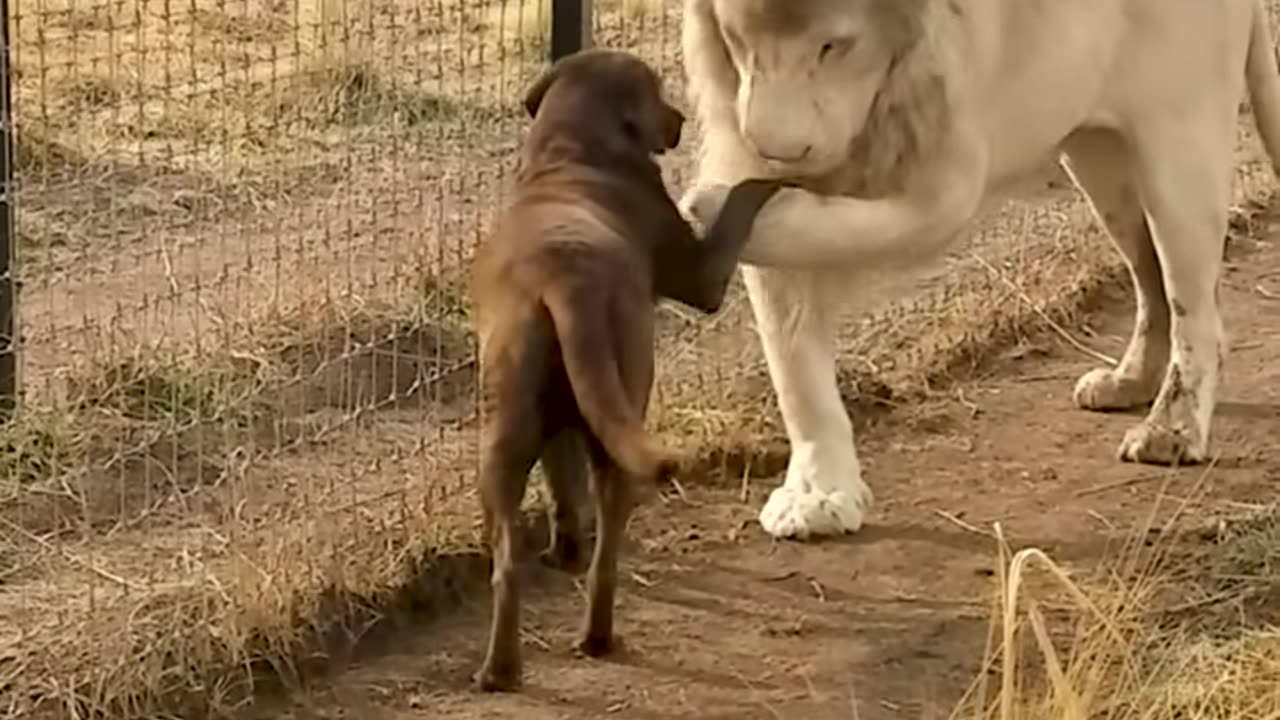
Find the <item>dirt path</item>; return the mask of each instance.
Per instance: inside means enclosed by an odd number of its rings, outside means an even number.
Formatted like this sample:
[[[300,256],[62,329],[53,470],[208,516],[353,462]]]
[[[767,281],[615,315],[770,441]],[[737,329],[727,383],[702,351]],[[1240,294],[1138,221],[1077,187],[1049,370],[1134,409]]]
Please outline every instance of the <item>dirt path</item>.
[[[1136,414],[1099,415],[1078,411],[1069,403],[1072,384],[1092,363],[1050,335],[1020,346],[984,375],[932,404],[862,423],[860,438],[867,474],[880,500],[869,527],[854,537],[817,544],[771,543],[753,521],[774,480],[752,482],[745,503],[739,487],[701,487],[644,510],[632,527],[633,549],[624,563],[619,619],[627,651],[609,663],[575,659],[568,651],[582,606],[570,579],[549,574],[525,605],[526,691],[518,695],[482,696],[469,689],[466,679],[479,662],[486,630],[487,595],[447,619],[405,632],[391,652],[368,659],[268,714],[284,718],[793,718],[855,718],[878,719],[943,717],[974,676],[986,633],[986,599],[993,570],[993,543],[943,517],[939,510],[982,528],[999,519],[1015,545],[1037,544],[1061,559],[1086,563],[1149,509],[1164,472],[1114,461],[1115,446]],[[1200,516],[1243,502],[1273,500],[1280,469],[1280,294],[1267,269],[1280,266],[1280,247],[1267,240],[1232,242],[1223,293],[1232,348],[1215,433],[1220,457]],[[1096,348],[1118,355],[1128,332],[1128,293],[1116,289],[1090,318]],[[1180,470],[1169,492],[1186,494],[1204,470]]]

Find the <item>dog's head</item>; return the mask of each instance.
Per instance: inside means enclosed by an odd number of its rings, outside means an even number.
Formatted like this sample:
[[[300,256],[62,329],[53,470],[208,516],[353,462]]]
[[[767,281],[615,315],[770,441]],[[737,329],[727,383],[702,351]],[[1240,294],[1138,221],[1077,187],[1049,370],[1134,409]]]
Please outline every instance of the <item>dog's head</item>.
[[[621,141],[651,154],[660,154],[679,145],[685,119],[684,115],[665,100],[659,78],[649,65],[634,55],[616,50],[592,49],[570,55],[554,63],[527,91],[524,103],[530,117],[537,117],[541,108],[552,103],[574,103],[571,112],[579,113],[606,128],[617,132]]]

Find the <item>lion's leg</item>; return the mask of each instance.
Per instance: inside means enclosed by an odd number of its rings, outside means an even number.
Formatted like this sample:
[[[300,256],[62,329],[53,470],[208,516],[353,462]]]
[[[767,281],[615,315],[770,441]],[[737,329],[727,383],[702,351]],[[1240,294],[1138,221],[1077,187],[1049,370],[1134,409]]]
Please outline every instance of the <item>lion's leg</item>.
[[[1140,127],[1136,136],[1140,188],[1161,262],[1171,315],[1172,356],[1159,392],[1147,417],[1127,432],[1119,451],[1121,459],[1156,464],[1193,463],[1206,459],[1223,349],[1223,328],[1216,299],[1231,190],[1235,110],[1234,103],[1224,112],[1170,113],[1148,127]]]
[[[1095,215],[1125,259],[1135,291],[1136,306],[1132,336],[1118,367],[1095,369],[1081,377],[1075,387],[1074,400],[1079,407],[1092,410],[1118,410],[1148,404],[1156,397],[1170,354],[1170,315],[1159,261],[1137,189],[1132,152],[1118,133],[1098,130],[1076,132],[1063,144],[1066,155],[1063,166],[1075,183],[1087,196]]]
[[[774,490],[759,516],[763,528],[772,536],[802,538],[854,532],[860,528],[873,496],[862,479],[851,423],[837,388],[832,320],[837,300],[831,276],[813,272],[774,270],[743,266],[743,274],[791,448],[791,456],[784,485]]]

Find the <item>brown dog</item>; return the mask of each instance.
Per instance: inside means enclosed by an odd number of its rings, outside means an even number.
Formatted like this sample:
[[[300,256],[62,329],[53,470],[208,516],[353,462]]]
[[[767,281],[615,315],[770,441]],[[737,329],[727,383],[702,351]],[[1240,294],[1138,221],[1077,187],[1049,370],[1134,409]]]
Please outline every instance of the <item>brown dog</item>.
[[[522,154],[515,199],[474,258],[471,286],[479,344],[482,403],[480,494],[493,560],[494,609],[487,656],[475,680],[484,690],[511,690],[521,683],[516,572],[519,511],[531,467],[540,459],[553,497],[551,546],[541,555],[546,565],[579,571],[580,527],[572,490],[590,459],[598,532],[588,575],[588,605],[578,650],[593,658],[613,649],[612,616],[618,546],[633,503],[674,466],[671,458],[642,428],[653,376],[653,305],[661,295],[713,314],[718,309],[756,213],[779,186],[770,181],[747,181],[735,187],[717,224],[700,242],[669,196],[653,156],[678,145],[685,117],[664,101],[658,77],[648,65],[628,53],[591,49],[560,60],[530,88],[524,104],[534,121]]]

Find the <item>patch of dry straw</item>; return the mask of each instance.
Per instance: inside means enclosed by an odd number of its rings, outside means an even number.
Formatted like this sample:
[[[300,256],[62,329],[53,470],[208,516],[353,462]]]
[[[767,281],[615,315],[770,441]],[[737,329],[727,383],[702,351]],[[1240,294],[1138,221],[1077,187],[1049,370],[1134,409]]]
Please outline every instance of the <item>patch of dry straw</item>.
[[[153,523],[115,530],[86,542],[61,542],[8,530],[14,547],[40,566],[37,578],[14,586],[22,595],[0,595],[0,614],[15,631],[2,639],[8,649],[0,657],[1,699],[16,712],[75,712],[127,718],[174,710],[197,715],[230,713],[251,699],[268,677],[293,681],[335,650],[348,647],[408,597],[419,610],[439,604],[439,588],[456,582],[459,568],[474,573],[475,564],[458,565],[445,556],[475,557],[475,507],[469,489],[474,450],[467,420],[427,431],[416,416],[406,426],[378,422],[329,434],[329,442],[302,443],[297,451],[238,464],[234,444],[224,451],[226,486],[243,495],[212,495],[218,513],[177,514],[178,524]],[[904,313],[865,344],[874,359],[898,352],[891,344],[912,339],[929,350],[905,357],[892,371],[860,376],[902,388],[919,385],[919,377],[940,378],[977,362],[974,354],[1037,331],[1047,317],[1069,318],[1102,282],[1103,264],[1043,263],[1039,274],[1010,279],[1027,301],[1005,304],[997,314],[983,313],[982,294],[1006,283],[984,271],[974,283],[947,293],[948,314]],[[716,382],[719,399],[694,399],[709,386],[680,387],[699,364],[697,356],[665,366],[667,404],[658,422],[666,436],[684,443],[704,472],[721,468],[737,453],[774,444],[781,435],[762,409],[770,406],[765,378],[732,374]],[[707,329],[708,348],[753,347],[742,325]],[[317,317],[323,327],[350,328],[357,318]],[[183,387],[199,386],[199,364],[183,368]],[[300,338],[324,331],[295,323],[289,331]],[[218,382],[217,388],[262,390],[254,383]],[[289,489],[282,496],[269,494],[283,479]],[[261,348],[251,355],[271,359]]]
[[[1156,527],[1158,501],[1149,518],[1103,572],[1101,581],[1091,583],[1059,565],[1042,550],[1032,547],[1013,552],[996,524],[1001,563],[985,669],[951,717],[960,720],[1082,720],[1097,718],[1112,720],[1260,720],[1280,717],[1280,635],[1274,628],[1256,629],[1238,628],[1223,638],[1171,628],[1165,617],[1187,609],[1186,588],[1176,586],[1181,568],[1170,552],[1187,536],[1177,530],[1199,491],[1179,502],[1170,516]],[[1045,581],[1033,587],[1031,579],[1036,568]],[[1280,555],[1280,543],[1271,535],[1271,552]],[[1038,664],[1023,658],[1028,653],[1038,658]],[[1059,617],[1056,623],[1047,616],[1050,610]]]

